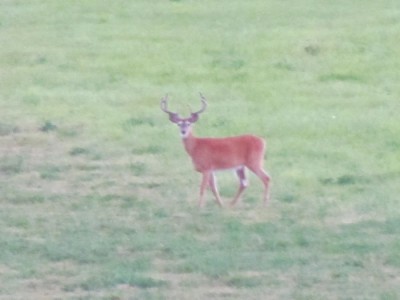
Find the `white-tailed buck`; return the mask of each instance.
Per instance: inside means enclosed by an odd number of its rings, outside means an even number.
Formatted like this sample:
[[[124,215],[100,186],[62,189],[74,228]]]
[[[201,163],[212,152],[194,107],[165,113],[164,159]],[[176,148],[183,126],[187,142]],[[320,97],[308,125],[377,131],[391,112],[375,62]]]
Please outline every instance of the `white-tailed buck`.
[[[242,193],[247,186],[246,174],[245,169],[246,167],[256,174],[261,180],[264,185],[264,191],[263,200],[266,205],[268,201],[270,176],[263,170],[263,164],[265,148],[265,142],[262,138],[252,135],[244,135],[232,137],[218,138],[201,138],[195,137],[192,133],[192,125],[198,120],[200,113],[204,112],[207,106],[205,98],[200,94],[202,104],[202,108],[198,111],[193,113],[187,118],[182,118],[176,113],[169,111],[167,107],[168,95],[161,99],[161,109],[169,115],[170,121],[178,125],[185,149],[191,158],[195,169],[202,174],[202,181],[200,187],[199,207],[204,206],[204,190],[209,186],[215,197],[218,204],[223,205],[218,191],[214,172],[219,170],[234,169],[240,180],[240,185],[237,193],[231,203],[233,207],[239,200]]]

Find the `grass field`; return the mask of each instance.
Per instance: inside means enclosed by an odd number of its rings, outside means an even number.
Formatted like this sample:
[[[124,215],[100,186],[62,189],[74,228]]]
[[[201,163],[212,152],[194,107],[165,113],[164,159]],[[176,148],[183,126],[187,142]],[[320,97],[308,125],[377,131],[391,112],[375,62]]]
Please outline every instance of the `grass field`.
[[[195,0],[31,1],[2,0],[0,8],[0,299],[340,299],[400,299],[400,124],[398,115],[400,110],[400,8],[397,0],[367,1],[283,1]],[[262,206],[262,183],[254,176],[250,176],[250,185],[236,209],[219,209],[209,192],[205,209],[196,208],[200,180],[181,144],[178,130],[159,109],[160,98],[169,92],[171,109],[186,114],[200,106],[198,91],[207,97],[209,106],[196,125],[196,134],[200,136],[224,136],[253,133],[266,138],[268,145],[266,168],[272,176],[272,196],[268,208]],[[238,182],[230,172],[218,174],[221,193],[226,204],[236,192]]]

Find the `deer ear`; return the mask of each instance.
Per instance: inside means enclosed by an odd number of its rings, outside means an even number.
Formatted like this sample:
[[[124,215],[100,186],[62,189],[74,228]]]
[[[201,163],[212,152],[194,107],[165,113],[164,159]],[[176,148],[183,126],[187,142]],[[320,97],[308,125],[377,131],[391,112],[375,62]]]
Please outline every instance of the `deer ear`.
[[[169,113],[169,120],[174,123],[178,123],[181,119],[177,113]]]
[[[197,122],[198,118],[199,118],[199,114],[197,113],[193,113],[190,115],[192,116],[187,119],[190,123],[194,123]]]

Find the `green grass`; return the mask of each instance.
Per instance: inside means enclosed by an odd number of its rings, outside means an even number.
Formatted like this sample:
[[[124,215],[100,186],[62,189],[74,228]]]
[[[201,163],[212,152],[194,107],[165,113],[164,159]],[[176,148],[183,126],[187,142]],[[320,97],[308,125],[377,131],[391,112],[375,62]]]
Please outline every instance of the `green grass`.
[[[400,89],[398,84],[400,11],[396,0],[327,2],[303,0],[291,4],[280,1],[90,1],[35,1],[1,1],[0,9],[0,299],[265,299],[398,299],[400,279],[400,208],[398,192],[400,176],[399,108]],[[170,96],[170,108],[184,115],[199,107],[199,91],[207,97],[209,105],[194,129],[199,136],[226,136],[250,132],[265,137],[268,145],[266,167],[272,177],[272,199],[267,209],[261,206],[262,185],[253,174],[241,204],[235,209],[219,209],[209,192],[204,210],[196,208],[200,176],[194,171],[181,143],[177,129],[159,108],[159,100],[168,92]],[[229,172],[218,174],[220,190],[226,204],[236,191],[238,182]]]

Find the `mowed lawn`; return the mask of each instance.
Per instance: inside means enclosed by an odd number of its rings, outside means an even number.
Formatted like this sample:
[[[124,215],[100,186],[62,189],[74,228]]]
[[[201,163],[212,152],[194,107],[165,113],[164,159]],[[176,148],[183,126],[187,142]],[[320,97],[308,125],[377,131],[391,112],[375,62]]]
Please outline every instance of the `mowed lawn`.
[[[242,1],[146,0],[88,1],[0,1],[0,299],[383,299],[400,299],[400,84],[400,7],[397,0],[367,1]],[[265,166],[272,178],[271,200],[267,207],[262,206],[262,183],[250,173],[250,184],[237,208],[220,209],[208,190],[205,209],[197,208],[200,174],[195,172],[182,146],[178,130],[160,109],[159,100],[168,92],[170,108],[184,116],[200,108],[199,91],[208,99],[208,107],[195,126],[195,135],[219,137],[250,133],[265,137],[268,147]],[[223,202],[227,205],[238,189],[238,180],[229,172],[217,173]]]

